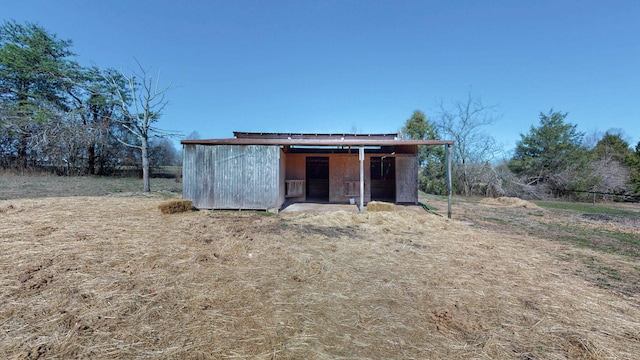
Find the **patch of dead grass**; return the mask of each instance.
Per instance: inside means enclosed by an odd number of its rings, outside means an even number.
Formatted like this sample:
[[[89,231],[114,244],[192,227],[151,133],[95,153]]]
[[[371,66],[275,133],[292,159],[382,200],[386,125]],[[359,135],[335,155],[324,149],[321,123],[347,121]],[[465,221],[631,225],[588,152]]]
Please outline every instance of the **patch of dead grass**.
[[[495,205],[509,207],[513,207],[517,208],[518,207],[530,209],[542,209],[538,205],[522,199],[514,197],[499,197],[497,198],[484,198],[480,200],[480,204],[491,205]]]
[[[461,225],[425,212],[406,211],[365,213],[329,212],[284,213],[268,217],[252,212],[187,212],[165,217],[156,210],[162,199],[103,197],[0,201],[1,214],[0,241],[0,355],[4,358],[261,358],[276,359],[381,358],[515,358],[633,359],[640,351],[640,311],[635,300],[592,286],[564,269],[565,263],[549,254],[559,245],[536,238],[492,232]]]

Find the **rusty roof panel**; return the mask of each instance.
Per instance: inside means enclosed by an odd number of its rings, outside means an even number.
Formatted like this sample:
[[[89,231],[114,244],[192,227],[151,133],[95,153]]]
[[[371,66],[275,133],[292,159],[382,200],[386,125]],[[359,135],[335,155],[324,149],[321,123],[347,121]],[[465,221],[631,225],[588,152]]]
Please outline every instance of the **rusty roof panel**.
[[[362,137],[347,137],[343,139],[331,138],[235,138],[213,139],[181,140],[182,144],[220,145],[286,145],[293,146],[297,145],[312,146],[383,146],[406,145],[439,145],[454,144],[453,140],[395,140],[391,139],[385,140]]]
[[[315,140],[320,139],[332,139],[336,140],[353,139],[388,140],[395,140],[399,137],[397,133],[381,134],[345,134],[317,133],[273,133],[251,132],[236,132],[233,133],[235,138],[250,139],[311,139]]]

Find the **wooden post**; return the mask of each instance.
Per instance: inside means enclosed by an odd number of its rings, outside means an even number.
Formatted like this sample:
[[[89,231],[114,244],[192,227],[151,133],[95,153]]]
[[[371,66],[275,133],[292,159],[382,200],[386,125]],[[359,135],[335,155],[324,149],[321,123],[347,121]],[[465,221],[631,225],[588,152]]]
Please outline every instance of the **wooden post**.
[[[446,144],[445,152],[447,165],[446,172],[446,176],[448,196],[448,210],[447,215],[450,220],[452,216],[452,187],[451,164],[451,144]]]
[[[364,150],[364,146],[360,146],[359,149],[359,160],[360,164],[359,168],[360,176],[360,200],[359,209],[361,213],[364,211],[364,161],[365,157]]]

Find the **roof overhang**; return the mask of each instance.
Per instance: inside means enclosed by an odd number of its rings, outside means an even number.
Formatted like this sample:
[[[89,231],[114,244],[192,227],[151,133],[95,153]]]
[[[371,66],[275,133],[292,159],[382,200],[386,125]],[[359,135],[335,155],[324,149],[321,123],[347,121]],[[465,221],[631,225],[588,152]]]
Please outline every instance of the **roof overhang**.
[[[450,140],[412,140],[398,139],[398,134],[307,134],[285,133],[258,133],[234,132],[235,138],[210,139],[182,140],[181,143],[185,145],[191,144],[200,145],[263,145],[300,146],[395,146],[418,145],[453,145],[454,142]]]
[[[312,146],[387,146],[410,145],[452,145],[455,143],[450,140],[379,140],[362,138],[354,139],[345,139],[343,140],[337,139],[267,139],[229,138],[224,139],[211,139],[189,140],[182,140],[180,144],[189,145],[187,144],[204,145],[274,145],[293,146],[297,145]]]

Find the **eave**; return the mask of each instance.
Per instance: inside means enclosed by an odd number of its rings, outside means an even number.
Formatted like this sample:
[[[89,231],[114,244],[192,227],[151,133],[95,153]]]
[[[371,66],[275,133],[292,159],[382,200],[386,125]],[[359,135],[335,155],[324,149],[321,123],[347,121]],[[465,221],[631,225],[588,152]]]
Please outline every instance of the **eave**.
[[[384,140],[368,138],[364,137],[352,137],[343,139],[331,138],[317,138],[313,139],[307,138],[238,138],[206,139],[182,140],[180,144],[187,145],[271,145],[294,146],[298,145],[303,146],[395,146],[418,145],[453,145],[455,141],[449,140]]]

